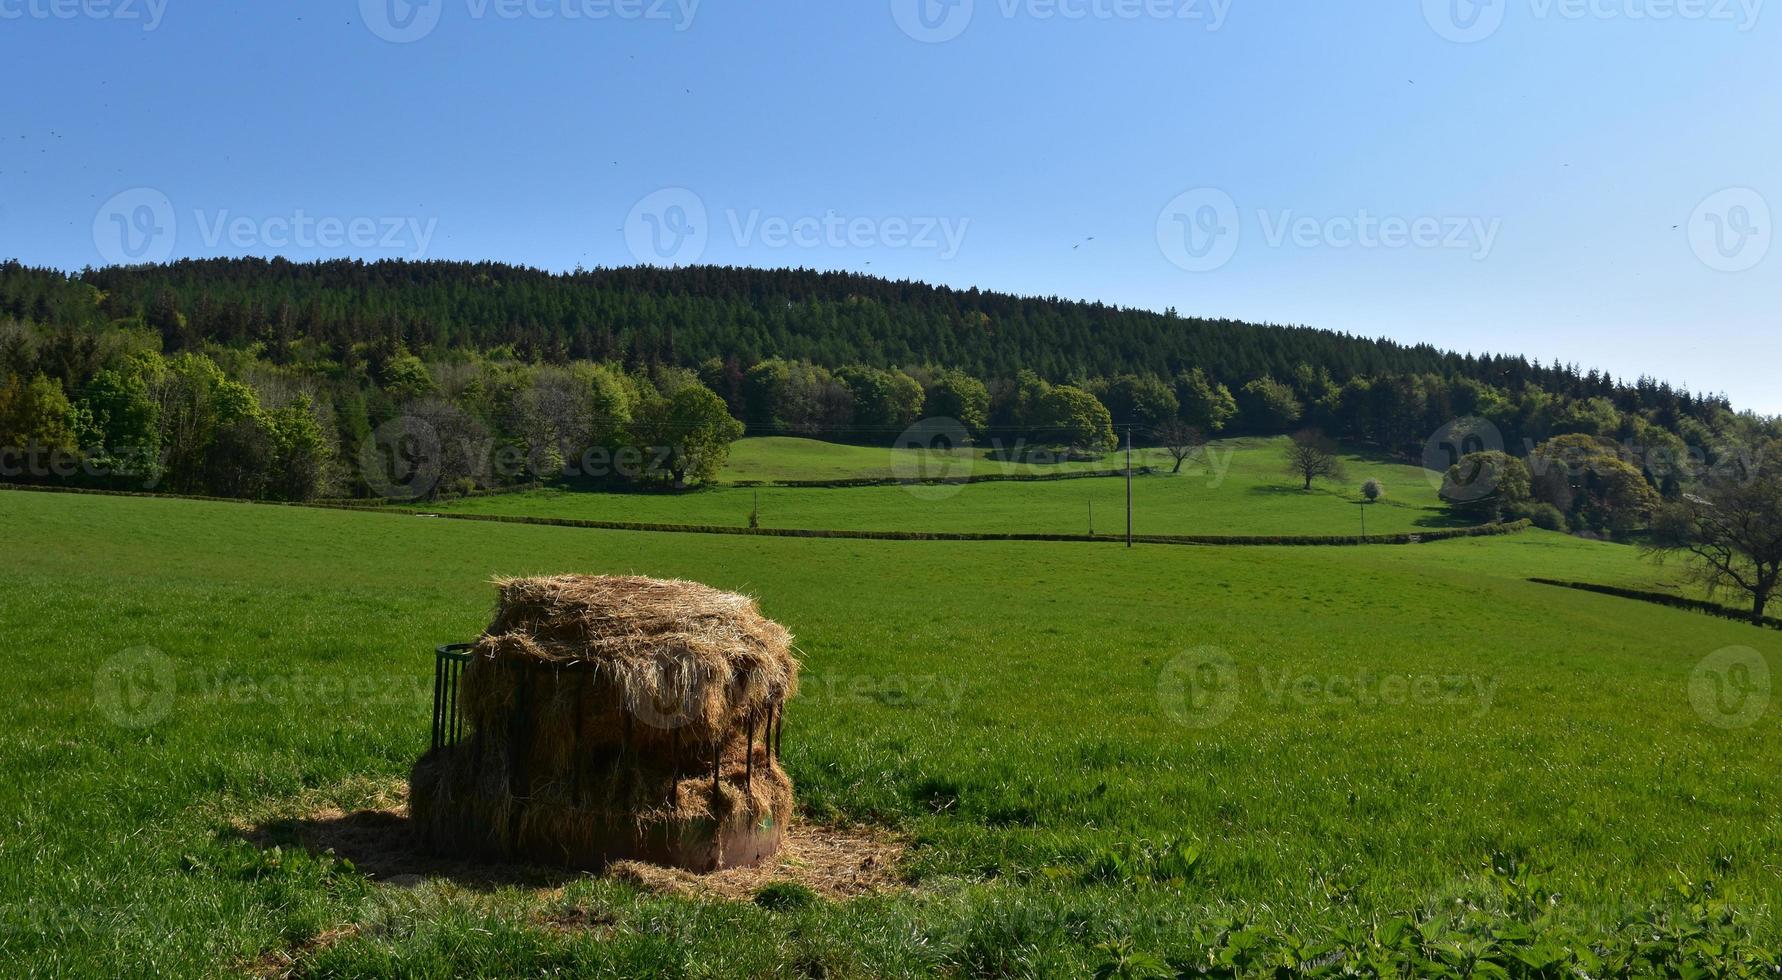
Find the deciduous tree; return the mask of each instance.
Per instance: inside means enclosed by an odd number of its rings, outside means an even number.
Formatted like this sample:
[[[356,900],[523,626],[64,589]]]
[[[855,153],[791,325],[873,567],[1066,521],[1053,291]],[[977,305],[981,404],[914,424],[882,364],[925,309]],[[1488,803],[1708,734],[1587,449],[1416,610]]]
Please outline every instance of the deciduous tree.
[[[1175,463],[1171,474],[1178,474],[1186,461],[1201,453],[1207,440],[1198,428],[1178,420],[1167,423],[1157,430],[1155,436]]]
[[[1287,429],[1300,420],[1305,408],[1289,387],[1265,376],[1251,382],[1244,387],[1242,401],[1245,425],[1254,431],[1277,433]]]
[[[1336,455],[1337,447],[1319,431],[1307,429],[1294,435],[1285,455],[1288,474],[1304,479],[1304,490],[1311,490],[1315,479],[1341,479],[1344,471],[1341,461]]]
[[[1201,368],[1197,367],[1178,375],[1175,386],[1182,420],[1206,433],[1213,434],[1222,431],[1238,413],[1237,404],[1230,390],[1224,385],[1210,379]]]
[[[1528,467],[1523,461],[1500,451],[1488,450],[1465,455],[1446,471],[1440,493],[1441,499],[1458,512],[1479,515],[1491,520],[1500,519],[1508,508],[1529,500],[1531,480]]]
[[[1710,472],[1696,491],[1663,508],[1655,524],[1651,553],[1660,558],[1680,557],[1695,577],[1712,595],[1731,590],[1749,602],[1753,621],[1761,623],[1782,576],[1782,442],[1773,442],[1758,457]]]
[[[950,369],[941,371],[934,376],[926,391],[923,411],[926,416],[933,419],[949,418],[959,421],[969,433],[980,434],[988,423],[990,400],[987,388],[983,382],[962,371]]]
[[[647,393],[628,430],[631,444],[642,452],[646,465],[653,467],[643,477],[669,483],[677,488],[712,479],[727,461],[731,443],[743,436],[744,426],[730,415],[723,399],[701,384],[682,388],[670,396]]]

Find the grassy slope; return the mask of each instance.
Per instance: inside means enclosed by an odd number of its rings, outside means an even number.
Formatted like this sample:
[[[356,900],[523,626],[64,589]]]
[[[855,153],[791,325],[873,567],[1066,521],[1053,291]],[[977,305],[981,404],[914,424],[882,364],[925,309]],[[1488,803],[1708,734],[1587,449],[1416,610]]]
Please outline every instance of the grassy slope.
[[[699,523],[744,526],[758,498],[764,526],[790,528],[1067,533],[1086,534],[1092,505],[1097,533],[1123,532],[1126,492],[1121,478],[1099,478],[1045,483],[987,483],[964,486],[895,486],[835,489],[719,487],[684,495],[599,494],[552,490],[471,499],[438,505],[445,512],[510,514],[652,523]],[[1388,500],[1367,509],[1370,533],[1397,533],[1451,524],[1423,469],[1355,455],[1346,456],[1347,478],[1340,484],[1322,483],[1308,493],[1283,472],[1284,439],[1228,440],[1211,446],[1212,462],[1190,463],[1180,475],[1143,477],[1135,481],[1135,530],[1141,534],[1356,534],[1360,528],[1359,485],[1368,478],[1380,478],[1388,488]],[[816,472],[872,477],[892,468],[915,472],[914,466],[892,465],[893,449],[868,450],[793,439],[759,439],[740,442],[734,454],[743,469],[726,469],[724,479],[759,478],[765,473]],[[1002,464],[978,463],[971,471],[1004,473]],[[798,471],[812,457],[829,460]],[[1169,468],[1168,458],[1148,462]]]
[[[1782,655],[1777,634],[1672,610],[1523,584],[1521,576],[1567,568],[1600,580],[1639,576],[1628,550],[1542,534],[1403,549],[1143,548],[754,539],[592,532],[222,504],[0,493],[0,530],[13,557],[0,568],[0,606],[13,652],[0,754],[11,788],[0,795],[0,965],[65,973],[210,973],[345,922],[370,929],[304,963],[315,975],[529,972],[550,968],[732,976],[818,963],[836,974],[924,974],[941,968],[1087,973],[1098,939],[1132,935],[1141,949],[1174,950],[1211,910],[1234,909],[1315,930],[1393,910],[1489,897],[1476,875],[1491,850],[1522,851],[1555,865],[1564,918],[1600,922],[1660,892],[1673,869],[1720,878],[1721,893],[1782,941],[1766,910],[1782,896],[1769,865],[1782,840],[1771,811],[1782,768],[1774,711],[1752,728],[1726,731],[1703,724],[1686,697],[1691,667],[1729,644]],[[559,896],[466,891],[443,883],[396,891],[294,850],[274,857],[234,838],[229,823],[326,801],[352,807],[404,772],[425,741],[431,645],[473,635],[488,618],[490,575],[574,570],[677,574],[751,592],[800,635],[808,681],[787,722],[787,761],[810,812],[889,822],[916,836],[923,893],[786,914],[649,897],[608,881],[576,880]],[[96,708],[96,682],[120,651],[148,644],[170,657],[179,689],[171,716],[142,730],[117,726]],[[1104,846],[1180,834],[1205,842],[1206,868],[1181,888],[1084,886],[1073,876]],[[1222,649],[1235,663],[1231,716],[1211,729],[1186,725],[1160,694],[1167,664],[1198,647]],[[1493,695],[1397,706],[1279,696],[1284,677],[1319,678],[1454,677]],[[610,936],[564,936],[529,923],[567,904],[612,916]]]
[[[1124,454],[1116,452],[1096,461],[1045,463],[1006,462],[992,458],[993,446],[943,454],[843,444],[796,437],[757,437],[738,440],[719,479],[723,482],[769,482],[880,478],[920,474],[924,466],[959,473],[1033,474],[1118,469],[1124,466]],[[1173,461],[1160,449],[1140,449],[1133,454],[1137,465],[1173,465]]]

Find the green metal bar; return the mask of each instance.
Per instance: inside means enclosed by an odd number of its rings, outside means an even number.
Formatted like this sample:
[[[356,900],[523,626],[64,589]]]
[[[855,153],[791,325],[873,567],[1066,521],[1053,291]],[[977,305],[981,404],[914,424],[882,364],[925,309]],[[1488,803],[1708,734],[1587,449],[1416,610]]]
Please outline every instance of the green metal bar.
[[[463,727],[458,705],[458,686],[463,667],[473,659],[474,644],[453,644],[436,647],[433,726],[431,742],[434,749],[456,744],[462,735]]]

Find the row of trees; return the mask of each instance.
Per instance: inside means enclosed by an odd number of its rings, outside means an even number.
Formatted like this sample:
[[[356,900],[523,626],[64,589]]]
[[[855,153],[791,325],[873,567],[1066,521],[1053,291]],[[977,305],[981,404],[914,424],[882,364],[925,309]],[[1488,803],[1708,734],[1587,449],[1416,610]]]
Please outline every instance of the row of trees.
[[[1657,484],[1681,486],[1682,473],[1645,473],[1625,456],[1625,447],[1608,439],[1578,433],[1554,437],[1523,458],[1494,450],[1468,454],[1447,472],[1441,495],[1454,509],[1492,519],[1503,517],[1527,518],[1548,529],[1592,532],[1624,536],[1648,526],[1664,500]]]
[[[1286,382],[1300,364],[1319,364],[1336,379],[1425,374],[1466,377],[1512,391],[1530,385],[1573,398],[1610,397],[1624,410],[1701,412],[1724,400],[1694,396],[1645,380],[1630,384],[1570,366],[1534,364],[1521,357],[1472,356],[1313,329],[1202,319],[1101,304],[953,289],[847,273],[719,267],[598,269],[559,274],[495,263],[342,261],[307,263],[247,258],[203,260],[66,273],[0,262],[0,318],[96,326],[132,321],[160,333],[167,351],[259,344],[277,365],[342,355],[349,347],[394,342],[434,360],[447,350],[509,348],[521,361],[565,364],[575,360],[693,365],[714,357],[749,365],[775,356],[834,366],[859,362],[882,368],[931,363],[957,368],[980,378],[1012,378],[1024,368],[1052,380],[1156,372],[1168,378],[1197,365],[1234,389],[1264,375]]]
[[[159,335],[163,351],[257,345],[271,364],[352,367],[364,350],[405,348],[432,362],[466,349],[506,355],[525,363],[617,362],[645,370],[660,364],[694,366],[715,358],[735,375],[774,357],[826,365],[866,364],[883,370],[931,363],[984,379],[1013,379],[1024,369],[1056,382],[1155,373],[1167,383],[1195,367],[1241,396],[1253,382],[1272,379],[1251,392],[1257,412],[1291,414],[1290,392],[1303,413],[1354,378],[1469,379],[1508,393],[1532,387],[1572,402],[1605,401],[1619,412],[1649,415],[1667,429],[1690,417],[1706,421],[1729,407],[1724,398],[1698,396],[1646,378],[1630,383],[1570,365],[1542,364],[1519,357],[1465,355],[1318,330],[1200,319],[1119,307],[889,281],[856,274],[712,267],[600,269],[558,275],[495,263],[337,261],[305,264],[278,259],[216,259],[66,273],[0,262],[0,319],[97,328],[131,324]],[[1318,417],[1302,421],[1338,432]]]
[[[1466,455],[1446,473],[1441,496],[1455,509],[1481,518],[1526,517],[1551,530],[1589,531],[1622,537],[1645,531],[1643,547],[1658,560],[1680,560],[1695,581],[1712,596],[1730,592],[1748,604],[1753,621],[1761,623],[1782,579],[1782,440],[1771,439],[1699,460],[1701,464],[1666,473],[1662,481],[1630,460],[1625,448],[1605,439],[1573,434],[1553,438],[1522,459],[1494,449]],[[1666,495],[1656,484],[1680,483],[1685,489]]]
[[[65,274],[0,263],[0,446],[73,455],[83,468],[190,492],[282,498],[378,493],[393,453],[387,429],[410,417],[438,435],[439,483],[459,490],[554,476],[687,486],[710,476],[735,433],[794,434],[891,446],[918,418],[955,418],[977,442],[1103,453],[1123,435],[1185,451],[1219,434],[1275,434],[1311,428],[1419,461],[1428,436],[1460,416],[1486,420],[1508,455],[1532,468],[1526,500],[1503,499],[1498,510],[1547,506],[1585,527],[1620,528],[1645,505],[1637,482],[1599,466],[1585,487],[1537,482],[1542,447],[1637,446],[1682,456],[1695,447],[1752,443],[1771,431],[1766,422],[1732,412],[1724,401],[1513,358],[1464,357],[1317,331],[1196,321],[1105,306],[947,290],[845,275],[729,269],[604,270],[560,276],[496,265],[222,260]],[[1634,466],[1659,497],[1677,500],[1692,477]]]
[[[977,441],[1105,453],[1122,433],[1187,454],[1200,440],[1224,433],[1276,433],[1306,427],[1377,444],[1417,460],[1428,434],[1459,412],[1476,413],[1510,449],[1499,493],[1454,502],[1463,508],[1501,513],[1544,505],[1578,528],[1627,530],[1649,509],[1645,486],[1675,500],[1688,473],[1633,467],[1617,458],[1632,443],[1653,455],[1683,458],[1692,452],[1682,436],[1644,414],[1621,412],[1601,399],[1578,401],[1531,387],[1513,393],[1467,379],[1433,376],[1355,378],[1337,387],[1321,369],[1296,370],[1290,383],[1265,375],[1233,389],[1196,367],[1169,378],[1139,373],[1056,384],[1030,371],[986,381],[954,368],[890,369],[773,358],[743,367],[733,359],[709,359],[693,368],[578,361],[561,365],[524,363],[505,352],[455,351],[446,359],[425,360],[402,346],[354,347],[349,364],[278,365],[255,346],[163,355],[154,332],[122,326],[100,331],[13,323],[0,330],[0,445],[77,452],[91,468],[188,492],[298,499],[325,493],[371,493],[379,488],[357,473],[366,443],[391,419],[417,414],[455,448],[445,451],[444,483],[464,490],[541,477],[593,475],[581,458],[591,448],[667,449],[660,466],[632,482],[688,485],[716,472],[715,435],[783,433],[887,445],[921,418],[953,418]],[[1723,412],[1707,421],[1682,419],[1678,427],[1707,443],[1739,442],[1764,429],[1760,421]],[[695,428],[707,447],[695,452],[662,434]],[[526,460],[525,467],[498,467],[477,461],[498,454]],[[1581,485],[1535,475],[1586,473]]]
[[[1547,529],[1624,535],[1646,530],[1643,549],[1658,561],[1681,560],[1692,580],[1711,597],[1729,593],[1746,602],[1752,622],[1765,626],[1767,610],[1782,582],[1782,440],[1769,440],[1756,448],[1724,453],[1714,464],[1689,469],[1689,489],[1666,500],[1650,477],[1630,462],[1624,448],[1608,440],[1581,435],[1565,435],[1541,445],[1525,459],[1496,449],[1466,454],[1446,472],[1440,494],[1451,507],[1476,519],[1495,521],[1508,517],[1526,518]],[[1317,479],[1341,480],[1344,475],[1336,444],[1314,429],[1296,433],[1284,453],[1285,470],[1309,491]],[[1370,504],[1384,498],[1385,488],[1375,479],[1362,486],[1362,499]]]
[[[334,450],[309,399],[300,395],[276,407],[264,405],[252,387],[226,377],[215,361],[187,352],[168,359],[152,351],[138,351],[90,377],[72,400],[60,382],[43,375],[10,374],[0,381],[0,441],[8,458],[0,460],[10,477],[56,477],[74,482],[135,484],[178,492],[261,499],[307,500],[319,493]]]
[[[226,349],[163,356],[142,337],[139,344],[113,343],[93,370],[72,387],[42,372],[5,372],[0,385],[0,478],[231,497],[298,501],[333,495],[422,496],[559,477],[680,488],[708,479],[720,469],[743,427],[693,371],[663,367],[648,375],[608,364],[529,366],[472,359],[429,365],[406,353],[371,362],[366,376],[349,385],[304,375]]]

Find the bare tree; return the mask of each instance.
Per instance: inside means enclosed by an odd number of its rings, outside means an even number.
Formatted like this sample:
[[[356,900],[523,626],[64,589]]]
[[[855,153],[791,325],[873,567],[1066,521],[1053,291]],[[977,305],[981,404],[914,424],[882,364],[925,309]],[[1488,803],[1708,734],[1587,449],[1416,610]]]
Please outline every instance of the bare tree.
[[[1707,474],[1698,490],[1662,510],[1655,524],[1651,551],[1661,560],[1671,555],[1684,558],[1695,580],[1705,586],[1710,595],[1729,590],[1749,600],[1753,622],[1761,624],[1770,601],[1782,579],[1782,458],[1782,443],[1772,443],[1753,460],[1741,460]]]
[[[1338,480],[1343,478],[1344,470],[1341,462],[1336,454],[1337,446],[1316,429],[1306,429],[1294,435],[1285,455],[1288,474],[1304,479],[1304,489],[1310,491],[1315,480],[1320,478]]]
[[[1206,440],[1200,429],[1179,420],[1165,423],[1156,430],[1156,437],[1174,461],[1172,474],[1178,474],[1186,461],[1198,455],[1203,451]]]
[[[521,395],[519,401],[528,444],[528,461],[534,477],[552,477],[561,472],[564,462],[580,457],[591,444],[594,426],[590,379],[566,368],[546,365],[538,369],[532,386]]]

